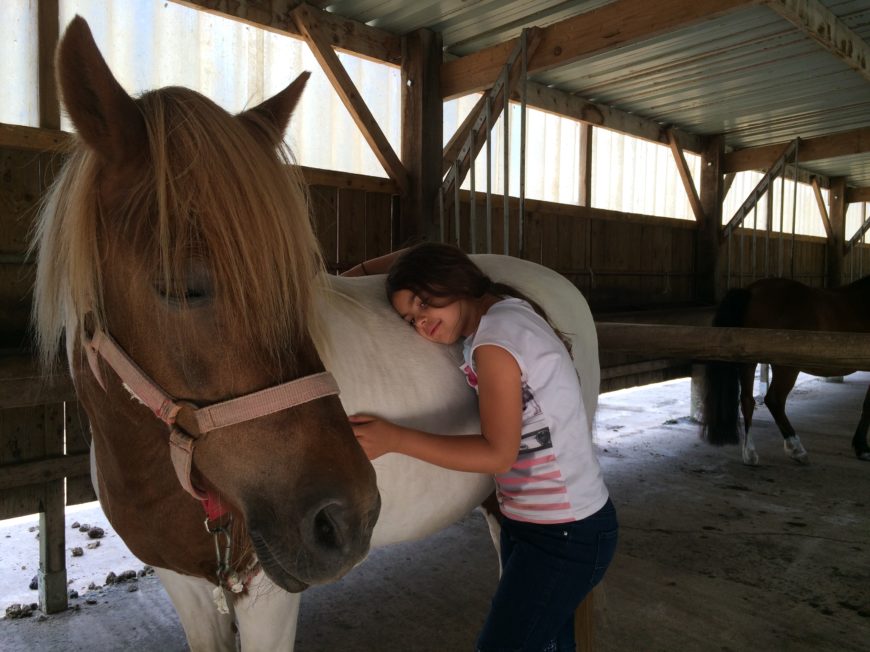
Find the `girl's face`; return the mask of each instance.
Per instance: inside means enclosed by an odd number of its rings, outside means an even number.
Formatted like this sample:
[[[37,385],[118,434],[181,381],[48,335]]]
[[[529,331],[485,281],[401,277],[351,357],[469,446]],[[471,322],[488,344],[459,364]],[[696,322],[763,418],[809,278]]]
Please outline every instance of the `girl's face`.
[[[476,302],[472,299],[461,298],[450,301],[439,297],[433,300],[440,305],[431,305],[428,297],[415,295],[411,290],[403,289],[394,293],[391,298],[391,303],[400,316],[427,340],[443,344],[453,344],[461,338],[473,333],[480,321],[480,311],[476,309]]]

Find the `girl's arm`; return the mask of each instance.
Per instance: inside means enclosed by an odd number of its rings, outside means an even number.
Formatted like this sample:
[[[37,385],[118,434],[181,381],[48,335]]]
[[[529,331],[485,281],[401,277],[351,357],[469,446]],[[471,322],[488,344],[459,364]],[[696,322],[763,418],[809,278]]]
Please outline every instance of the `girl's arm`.
[[[481,434],[457,436],[438,435],[404,427],[369,416],[357,415],[350,417],[354,432],[370,459],[374,459],[387,452],[397,452],[453,470],[495,474],[507,471],[516,460],[519,449],[522,420],[522,402],[520,370],[516,360],[505,350],[497,346],[483,345],[474,351],[478,381]]]

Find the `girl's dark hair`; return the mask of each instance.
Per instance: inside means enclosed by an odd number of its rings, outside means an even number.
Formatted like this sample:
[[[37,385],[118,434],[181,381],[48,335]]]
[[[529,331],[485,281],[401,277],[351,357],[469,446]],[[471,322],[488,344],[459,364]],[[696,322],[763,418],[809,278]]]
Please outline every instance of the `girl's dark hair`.
[[[459,248],[449,244],[425,242],[409,248],[392,264],[386,279],[386,290],[388,301],[398,290],[409,290],[419,297],[425,297],[431,304],[430,298],[446,299],[445,305],[461,298],[479,298],[488,293],[500,297],[513,297],[526,301],[550,326],[571,353],[571,343],[565,334],[555,328],[544,309],[534,300],[510,285],[493,281]]]

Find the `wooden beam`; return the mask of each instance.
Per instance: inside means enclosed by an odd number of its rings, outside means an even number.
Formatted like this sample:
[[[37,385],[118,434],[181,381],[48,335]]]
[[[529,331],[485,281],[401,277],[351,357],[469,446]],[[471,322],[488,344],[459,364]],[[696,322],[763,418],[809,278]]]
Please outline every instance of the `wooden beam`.
[[[593,126],[587,123],[583,125],[580,137],[579,168],[579,206],[591,207],[592,191],[593,159],[593,150],[592,146],[593,136]]]
[[[530,81],[527,84],[527,104],[537,109],[573,119],[596,126],[605,128],[653,142],[669,145],[668,129],[659,122],[600,104],[593,103],[566,92]],[[704,138],[675,128],[671,128],[682,148],[693,153],[700,153],[704,148]],[[511,99],[519,101],[519,94],[515,92]]]
[[[831,238],[832,230],[828,214],[824,199],[822,196],[820,187],[817,179],[814,176],[811,180],[811,184],[825,231],[828,238]]]
[[[39,152],[46,151],[62,151],[68,147],[72,139],[71,134],[58,130],[0,123],[0,147],[6,147]]]
[[[800,163],[805,163],[810,161],[870,153],[870,126],[858,129],[834,133],[828,135],[801,140],[800,151]],[[766,169],[776,158],[786,144],[779,143],[770,145],[735,150],[725,155],[724,173]]]
[[[857,34],[848,27],[830,10],[818,0],[767,0],[767,5],[853,69],[860,73],[866,80],[870,81],[870,46]]]
[[[681,179],[696,221],[699,224],[703,224],[706,218],[695,184],[688,166],[682,149],[675,134],[669,129],[668,134],[669,145],[672,153]]]
[[[480,115],[484,112],[486,104],[487,94],[485,93],[480,96],[477,102],[457,129],[442,152],[442,175],[446,173],[452,165],[453,161],[457,158],[462,147],[465,143],[473,127]]]
[[[325,169],[299,166],[300,171],[305,182],[308,186],[327,186],[345,189],[362,190],[368,192],[386,194],[398,194],[398,187],[392,179]]]
[[[848,244],[848,247],[851,248],[860,243],[865,234],[870,228],[870,216],[868,216],[863,223],[851,238]]]
[[[373,152],[387,173],[397,184],[403,193],[408,187],[408,177],[407,172],[386,137],[383,133],[332,47],[328,32],[318,21],[316,10],[305,5],[301,5],[292,12],[297,26],[304,35],[315,57],[318,61]]]
[[[50,457],[37,460],[12,464],[0,465],[0,491],[58,480],[68,477],[87,475],[90,471],[89,453],[78,453],[74,454]]]
[[[861,187],[853,188],[849,187],[846,192],[846,199],[847,203],[866,202],[870,202],[870,187]]]
[[[403,246],[412,241],[423,238],[435,242],[440,236],[437,208],[438,189],[442,179],[441,169],[442,151],[443,104],[438,93],[442,46],[440,34],[427,30],[416,30],[403,38],[402,93],[402,135],[401,156],[408,173],[409,182],[407,190],[399,199],[398,219],[394,219],[394,247]]]
[[[59,36],[59,15],[58,0],[40,0],[37,7],[38,13],[38,79],[39,121],[40,127],[52,129],[60,129],[60,103],[55,78],[54,58]]]
[[[704,304],[715,303],[719,295],[717,268],[719,253],[719,239],[722,217],[722,205],[725,195],[723,176],[721,172],[721,164],[724,151],[724,136],[709,137],[705,150],[702,154],[700,188],[700,199],[704,220],[698,224],[695,241],[695,263],[694,288],[695,300]]]
[[[619,0],[543,28],[542,43],[536,55],[530,59],[528,69],[530,74],[570,64],[582,58],[634,43],[720,16],[736,9],[757,4],[757,0],[697,0],[688,3],[681,0],[664,0],[657,2],[646,0]],[[487,88],[496,77],[502,64],[516,47],[518,38],[510,40],[444,64],[442,68],[441,91],[443,98],[448,99]]]
[[[836,178],[832,180],[829,198],[829,218],[832,232],[827,241],[827,286],[833,288],[842,285],[844,266],[845,222],[847,206],[845,199],[845,178]]]
[[[749,193],[748,197],[725,226],[723,230],[723,237],[727,237],[733,230],[739,226],[747,213],[754,207],[776,177],[783,173],[787,162],[794,159],[800,140],[796,139],[781,150],[779,155],[753,190]]]
[[[646,354],[654,350],[656,357],[682,359],[775,363],[806,369],[816,367],[857,370],[870,370],[870,333],[856,333],[693,326],[596,322],[596,327],[600,352]]]
[[[33,356],[22,354],[6,355],[0,357],[0,409],[38,406],[44,404],[75,400],[75,391],[71,380],[66,370],[66,365],[61,366],[58,362],[58,368],[51,374],[44,373]]]
[[[401,63],[401,37],[347,18],[309,6],[334,48],[365,58],[396,65]],[[299,3],[292,0],[172,0],[174,3],[236,20],[256,27],[299,38],[304,38],[294,20],[291,10]]]
[[[449,210],[453,203],[453,189],[456,184],[461,185],[478,153],[483,147],[488,137],[486,120],[483,111],[478,111],[474,122],[468,126],[467,132],[461,135],[461,146],[454,160],[443,160],[442,165],[442,173],[446,173],[442,188],[445,210]],[[487,95],[490,99],[490,115],[489,128],[491,129],[509,102],[510,94],[519,82],[523,68],[522,53],[522,40],[517,47],[510,55],[502,68],[502,73],[492,86],[484,95],[484,108]],[[525,31],[527,57],[532,58],[540,43],[540,28],[533,28]]]

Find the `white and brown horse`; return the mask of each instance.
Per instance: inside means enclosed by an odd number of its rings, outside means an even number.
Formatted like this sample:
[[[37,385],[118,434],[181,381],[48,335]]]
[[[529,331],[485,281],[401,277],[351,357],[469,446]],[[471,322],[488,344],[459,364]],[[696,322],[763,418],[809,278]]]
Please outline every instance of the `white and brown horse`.
[[[458,373],[459,351],[423,341],[397,317],[385,299],[381,276],[351,280],[324,275],[302,187],[280,140],[308,75],[257,107],[233,117],[190,89],[163,88],[132,99],[111,75],[84,20],[74,19],[58,48],[58,77],[64,103],[79,136],[40,213],[34,243],[38,256],[35,320],[43,358],[54,360],[64,337],[77,392],[91,422],[93,483],[111,525],[141,560],[155,566],[178,612],[193,650],[236,649],[235,621],[245,651],[293,648],[300,592],[310,585],[336,580],[364,558],[370,546],[423,537],[466,515],[493,490],[490,477],[445,470],[395,454],[369,463],[354,438],[345,414],[364,410],[418,428],[461,434],[478,430],[476,401]],[[483,255],[476,261],[496,279],[508,281],[539,300],[559,328],[571,336],[588,418],[594,418],[599,382],[597,340],[588,304],[571,284],[552,271],[518,260]],[[343,393],[337,399],[333,376]]]

